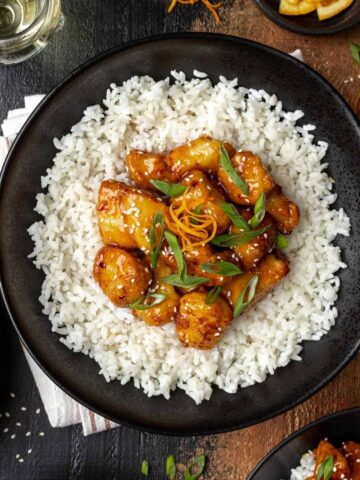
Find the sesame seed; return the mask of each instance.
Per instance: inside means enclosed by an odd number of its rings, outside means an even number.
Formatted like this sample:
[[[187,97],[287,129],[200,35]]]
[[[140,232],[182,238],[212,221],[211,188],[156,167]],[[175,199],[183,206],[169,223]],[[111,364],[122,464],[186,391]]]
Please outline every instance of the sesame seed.
[[[31,435],[31,433],[29,430],[26,434],[26,438],[27,437]]]
[[[5,415],[8,419],[10,417],[10,413],[9,412],[5,412]]]
[[[12,434],[10,437],[13,441],[14,438],[15,440],[16,434]]]
[[[39,436],[43,436],[46,434],[44,432],[40,432],[39,435]]]
[[[22,425],[20,424],[22,423],[18,422],[17,421],[16,426],[20,427]]]
[[[4,428],[3,433],[7,433],[9,430],[8,428]]]
[[[10,393],[10,397],[15,398],[15,394],[14,393]]]
[[[32,449],[29,449],[27,453],[30,454],[32,453]]]
[[[20,454],[16,454],[16,459],[20,458]]]
[[[19,458],[18,462],[19,461],[21,463],[25,462],[24,461],[24,459],[23,458]]]
[[[22,406],[24,407],[21,407],[21,411],[26,411],[27,410],[26,407]]]

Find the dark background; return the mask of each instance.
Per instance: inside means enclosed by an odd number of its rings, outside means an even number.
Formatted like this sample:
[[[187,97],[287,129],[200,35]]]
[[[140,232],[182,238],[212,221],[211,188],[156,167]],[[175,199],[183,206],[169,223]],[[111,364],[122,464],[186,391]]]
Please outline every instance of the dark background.
[[[49,424],[23,353],[0,301],[0,456],[0,480],[82,480],[105,479],[138,480],[143,478],[140,473],[141,462],[146,458],[151,464],[151,480],[165,480],[164,467],[166,456],[174,453],[182,468],[193,455],[205,452],[208,458],[206,480],[244,480],[260,458],[285,437],[302,426],[323,415],[360,404],[360,358],[359,354],[336,379],[312,398],[285,414],[256,426],[232,433],[202,438],[177,438],[146,434],[123,427],[84,438],[80,426],[52,430]],[[177,7],[171,15],[165,14],[169,0],[63,0],[63,9],[66,19],[65,28],[56,35],[44,52],[26,63],[12,67],[0,67],[0,122],[5,118],[8,110],[23,107],[23,96],[38,93],[47,93],[66,75],[84,61],[105,50],[128,41],[162,33],[188,31],[207,31],[227,33],[253,39],[287,52],[301,48],[306,62],[325,76],[340,92],[354,108],[360,89],[360,67],[353,62],[349,53],[349,42],[354,41],[360,44],[360,26],[339,34],[323,37],[302,36],[285,31],[271,23],[254,6],[252,0],[223,0],[222,24],[216,25],[207,10],[199,4],[192,7],[184,5]],[[21,465],[15,457],[18,453],[26,460]],[[28,430],[32,436],[26,437]]]
[[[166,457],[173,453],[180,463],[186,463],[195,453],[197,446],[204,446],[208,453],[210,439],[173,438],[147,434],[123,427],[84,438],[80,426],[56,429],[50,427],[30,371],[1,301],[0,397],[0,480],[116,479],[133,480],[143,478],[140,472],[142,460],[147,459],[151,464],[152,479],[165,479],[164,468]],[[38,56],[23,64],[9,67],[0,67],[0,119],[5,118],[8,110],[23,107],[23,96],[38,93],[47,93],[66,75],[87,59],[107,49],[134,39],[161,33],[191,30],[191,22],[198,14],[209,15],[199,7],[178,9],[171,15],[166,14],[167,0],[63,0],[63,10],[66,20],[64,29],[57,33],[45,50]],[[18,453],[25,459],[21,464],[16,457]],[[35,413],[38,408],[42,409],[39,414]],[[10,397],[10,393],[15,393],[15,398]],[[44,432],[45,436],[39,436],[39,432]],[[32,435],[26,437],[28,430]],[[17,434],[12,440],[11,434]],[[28,410],[22,411],[23,405]],[[26,453],[32,448],[31,454]]]

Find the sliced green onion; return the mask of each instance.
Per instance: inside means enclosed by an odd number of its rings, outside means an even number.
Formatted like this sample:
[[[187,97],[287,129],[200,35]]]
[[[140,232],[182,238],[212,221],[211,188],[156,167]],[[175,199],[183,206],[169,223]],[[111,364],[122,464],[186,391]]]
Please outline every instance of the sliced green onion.
[[[150,183],[154,186],[160,191],[166,195],[170,197],[174,197],[184,193],[186,191],[186,187],[180,184],[170,183],[166,182],[162,180],[150,180]]]
[[[250,228],[247,221],[241,216],[234,205],[230,203],[225,202],[221,202],[220,205],[221,208],[224,212],[231,220],[233,224],[237,227],[242,229],[246,231],[250,231]]]
[[[353,60],[359,65],[360,65],[360,46],[357,44],[353,42],[350,43],[350,48]]]
[[[244,194],[249,195],[249,187],[247,184],[235,169],[231,162],[227,151],[223,144],[221,144],[220,151],[220,164],[226,173],[234,183],[238,187],[239,187]]]
[[[317,474],[317,480],[329,480],[332,478],[334,471],[333,473],[334,463],[334,459],[332,455],[328,455],[325,459],[320,465]]]
[[[164,222],[164,218],[162,212],[158,212],[154,215],[152,225],[150,231],[150,259],[152,267],[156,268],[160,254],[164,237],[164,228],[165,230]],[[159,225],[160,234],[157,242],[156,236],[156,226]]]
[[[167,295],[162,293],[151,293],[146,296],[140,298],[131,304],[128,305],[128,309],[129,308],[136,310],[146,310],[157,305],[161,304],[167,297]],[[153,298],[155,300],[154,301],[148,304],[143,303],[149,298]]]
[[[148,461],[144,460],[142,463],[141,468],[141,472],[146,478],[149,474],[149,465]]]
[[[254,299],[259,278],[258,275],[254,275],[243,289],[240,294],[234,305],[234,312],[233,314],[234,318],[239,316],[248,306],[252,301]],[[244,301],[247,292],[248,292],[247,301]]]
[[[203,277],[193,276],[189,276],[187,273],[187,269],[185,260],[176,236],[167,230],[165,233],[165,237],[170,247],[174,254],[178,269],[178,273],[174,274],[161,278],[161,281],[182,288],[193,288],[204,283],[208,283],[209,279]]]
[[[242,270],[232,263],[231,262],[223,261],[217,261],[219,262],[207,263],[201,264],[201,268],[204,272],[217,274],[225,276],[232,276],[237,275],[242,273]]]
[[[215,286],[217,287],[213,287],[207,294],[205,300],[205,304],[209,305],[214,304],[217,300],[222,290],[222,286]]]
[[[254,216],[250,219],[249,223],[251,227],[255,228],[263,221],[265,214],[265,205],[266,199],[264,191],[260,196],[256,202],[254,209]]]
[[[196,207],[192,209],[192,214],[193,212],[196,216],[197,215],[201,214],[201,207],[202,206],[198,205]],[[191,217],[190,220],[192,224],[196,224],[194,225],[201,223],[195,218]]]
[[[205,455],[200,455],[191,460],[188,464],[185,471],[184,476],[184,480],[197,480],[203,472],[205,467],[206,458]],[[194,474],[192,472],[195,470]]]
[[[175,457],[172,455],[171,455],[167,457],[166,462],[166,476],[167,476],[169,480],[175,480],[177,468],[176,470],[176,464]]]
[[[226,234],[219,235],[214,237],[210,243],[213,245],[224,248],[228,248],[241,245],[248,243],[258,236],[264,233],[270,229],[270,224],[262,229],[245,232],[234,233]]]
[[[277,248],[282,249],[286,249],[288,246],[288,241],[287,237],[282,234],[278,233],[276,236],[276,244]]]
[[[182,278],[177,274],[174,274],[161,278],[161,281],[168,284],[181,288],[194,288],[202,284],[209,282],[209,279],[203,277],[193,276],[189,276],[187,275]]]

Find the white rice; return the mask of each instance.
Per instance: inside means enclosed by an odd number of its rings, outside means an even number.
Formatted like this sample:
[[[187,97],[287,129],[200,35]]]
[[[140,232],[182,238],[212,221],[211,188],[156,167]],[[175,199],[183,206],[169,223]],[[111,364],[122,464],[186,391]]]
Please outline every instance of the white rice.
[[[312,125],[296,126],[304,112],[286,112],[276,96],[260,91],[238,87],[236,79],[229,81],[222,77],[214,87],[203,73],[195,71],[195,78],[187,81],[183,72],[172,72],[174,83],[167,79],[157,82],[148,77],[134,77],[119,86],[111,84],[103,104],[87,108],[81,121],[72,128],[71,133],[53,142],[59,151],[42,182],[45,193],[38,193],[36,211],[45,218],[32,225],[29,232],[36,246],[31,256],[37,268],[42,268],[46,276],[42,289],[40,300],[55,332],[61,335],[60,341],[72,350],[86,354],[95,359],[107,381],[118,379],[123,385],[131,380],[148,395],[164,395],[167,399],[176,387],[181,388],[198,403],[210,398],[213,384],[229,393],[235,393],[239,388],[262,382],[279,367],[284,367],[292,360],[300,361],[301,343],[305,340],[319,340],[334,325],[337,314],[335,303],[339,286],[338,270],[347,266],[341,261],[341,250],[331,243],[338,234],[349,235],[350,222],[343,210],[333,210],[329,208],[337,196],[331,192],[333,181],[324,171],[326,164],[322,162],[328,146],[325,142],[314,143]],[[260,155],[276,181],[300,207],[302,216],[300,225],[291,236],[288,251],[292,271],[283,283],[230,327],[217,348],[210,351],[200,351],[184,348],[177,338],[173,323],[159,328],[150,327],[133,317],[129,310],[115,307],[101,291],[92,277],[93,258],[102,243],[99,235],[95,207],[98,189],[102,180],[112,178],[123,181],[129,181],[124,165],[124,157],[130,148],[164,151],[205,133],[231,142],[239,149],[248,149]]]
[[[303,455],[300,461],[300,465],[294,469],[291,470],[290,480],[306,480],[311,477],[312,478],[314,474],[315,464],[315,460],[313,452],[309,451],[309,452]]]

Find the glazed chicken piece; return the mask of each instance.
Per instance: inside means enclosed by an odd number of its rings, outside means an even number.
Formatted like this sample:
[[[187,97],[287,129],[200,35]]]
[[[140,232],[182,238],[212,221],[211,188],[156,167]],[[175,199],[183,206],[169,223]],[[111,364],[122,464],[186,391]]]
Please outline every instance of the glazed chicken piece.
[[[97,213],[100,233],[105,244],[115,244],[120,247],[132,249],[138,246],[131,236],[128,230],[128,226],[123,215],[121,206],[122,184],[118,182],[110,180],[102,181],[98,194]]]
[[[223,334],[226,327],[231,324],[232,318],[232,311],[226,300],[220,297],[213,304],[207,305],[205,301],[207,293],[203,291],[198,290],[181,296],[179,310],[176,319],[176,327],[178,338],[185,346],[203,350],[210,349],[217,345]]]
[[[230,225],[230,220],[219,205],[226,200],[217,188],[213,186],[206,175],[202,172],[198,170],[194,170],[185,176],[181,182],[181,184],[188,188],[187,192],[177,197],[172,200],[172,206],[176,208],[180,207],[184,198],[186,199],[186,205],[191,212],[195,210],[200,214],[207,214],[215,219],[217,227],[216,234],[218,234],[226,230]],[[209,227],[210,231],[213,227]]]
[[[149,181],[159,179],[172,183],[176,182],[179,177],[171,173],[164,160],[164,156],[161,154],[154,153],[137,150],[131,150],[126,157],[126,163],[128,171],[130,177],[135,183],[139,187],[150,190],[158,190]]]
[[[240,187],[235,184],[221,165],[219,166],[218,173],[218,177],[221,184],[227,193],[228,197],[236,204],[246,206],[254,205],[262,193],[267,193],[271,191],[274,185],[270,176],[263,165],[261,160],[259,157],[248,151],[240,151],[231,157],[231,162],[236,171],[249,187],[249,193],[248,195],[242,191]]]
[[[287,198],[283,193],[281,188],[279,186],[275,186],[273,190],[269,194],[266,199],[266,211],[272,215],[275,220],[277,228],[281,233],[286,234],[290,234],[298,224],[300,220],[300,212],[298,206]]]
[[[317,473],[321,464],[322,464],[327,457],[333,456],[334,466],[334,471],[331,480],[343,480],[351,478],[349,465],[344,455],[336,448],[330,443],[326,441],[320,441],[318,446],[314,452],[316,464],[313,480],[317,479]]]
[[[228,284],[224,286],[222,293],[227,299],[232,307],[234,306],[240,295],[251,279],[256,275],[259,277],[255,296],[252,303],[255,303],[261,299],[265,294],[276,286],[289,272],[289,265],[286,257],[278,252],[273,252],[275,253],[268,254],[253,271],[244,273],[236,277]]]
[[[150,251],[150,246],[149,233],[151,228],[154,215],[158,212],[167,213],[168,208],[162,200],[149,192],[143,191],[120,182],[112,180],[107,180],[102,182],[99,193],[98,210],[98,215],[100,230],[105,243],[113,243],[125,248],[138,248],[147,253]],[[104,193],[113,192],[112,200],[111,204],[107,203]]]
[[[342,444],[342,451],[348,462],[351,472],[350,476],[352,480],[360,480],[360,444],[353,442],[349,441]]]
[[[177,176],[182,176],[186,173],[193,170],[200,170],[206,173],[216,174],[219,166],[219,160],[221,141],[205,135],[178,147],[169,152],[165,159],[166,164],[169,166],[171,173]],[[231,157],[235,152],[234,148],[228,143],[224,142],[224,146]]]
[[[156,294],[162,294],[166,295],[164,301],[159,304],[144,310],[134,310],[133,314],[140,318],[146,323],[151,326],[161,326],[175,320],[180,298],[175,289],[172,285],[162,282],[161,278],[169,275],[173,272],[169,267],[160,261],[159,261],[154,273],[155,278],[150,288],[150,291]],[[151,296],[149,300],[151,301]]]
[[[127,306],[137,300],[144,295],[152,280],[152,274],[144,258],[141,258],[134,253],[133,254],[114,245],[108,245],[101,248],[96,256],[93,271],[94,278],[100,286],[103,291],[116,306],[123,307]]]
[[[243,266],[244,270],[248,271],[252,270],[257,266],[261,259],[273,249],[276,237],[276,227],[273,219],[269,214],[265,214],[263,221],[253,230],[260,230],[269,226],[269,229],[252,240],[245,244],[233,247],[233,250],[239,258]],[[249,221],[253,216],[253,210],[249,209],[242,209],[239,213],[245,220]],[[238,233],[243,232],[243,230],[233,225],[229,228],[231,233]]]

